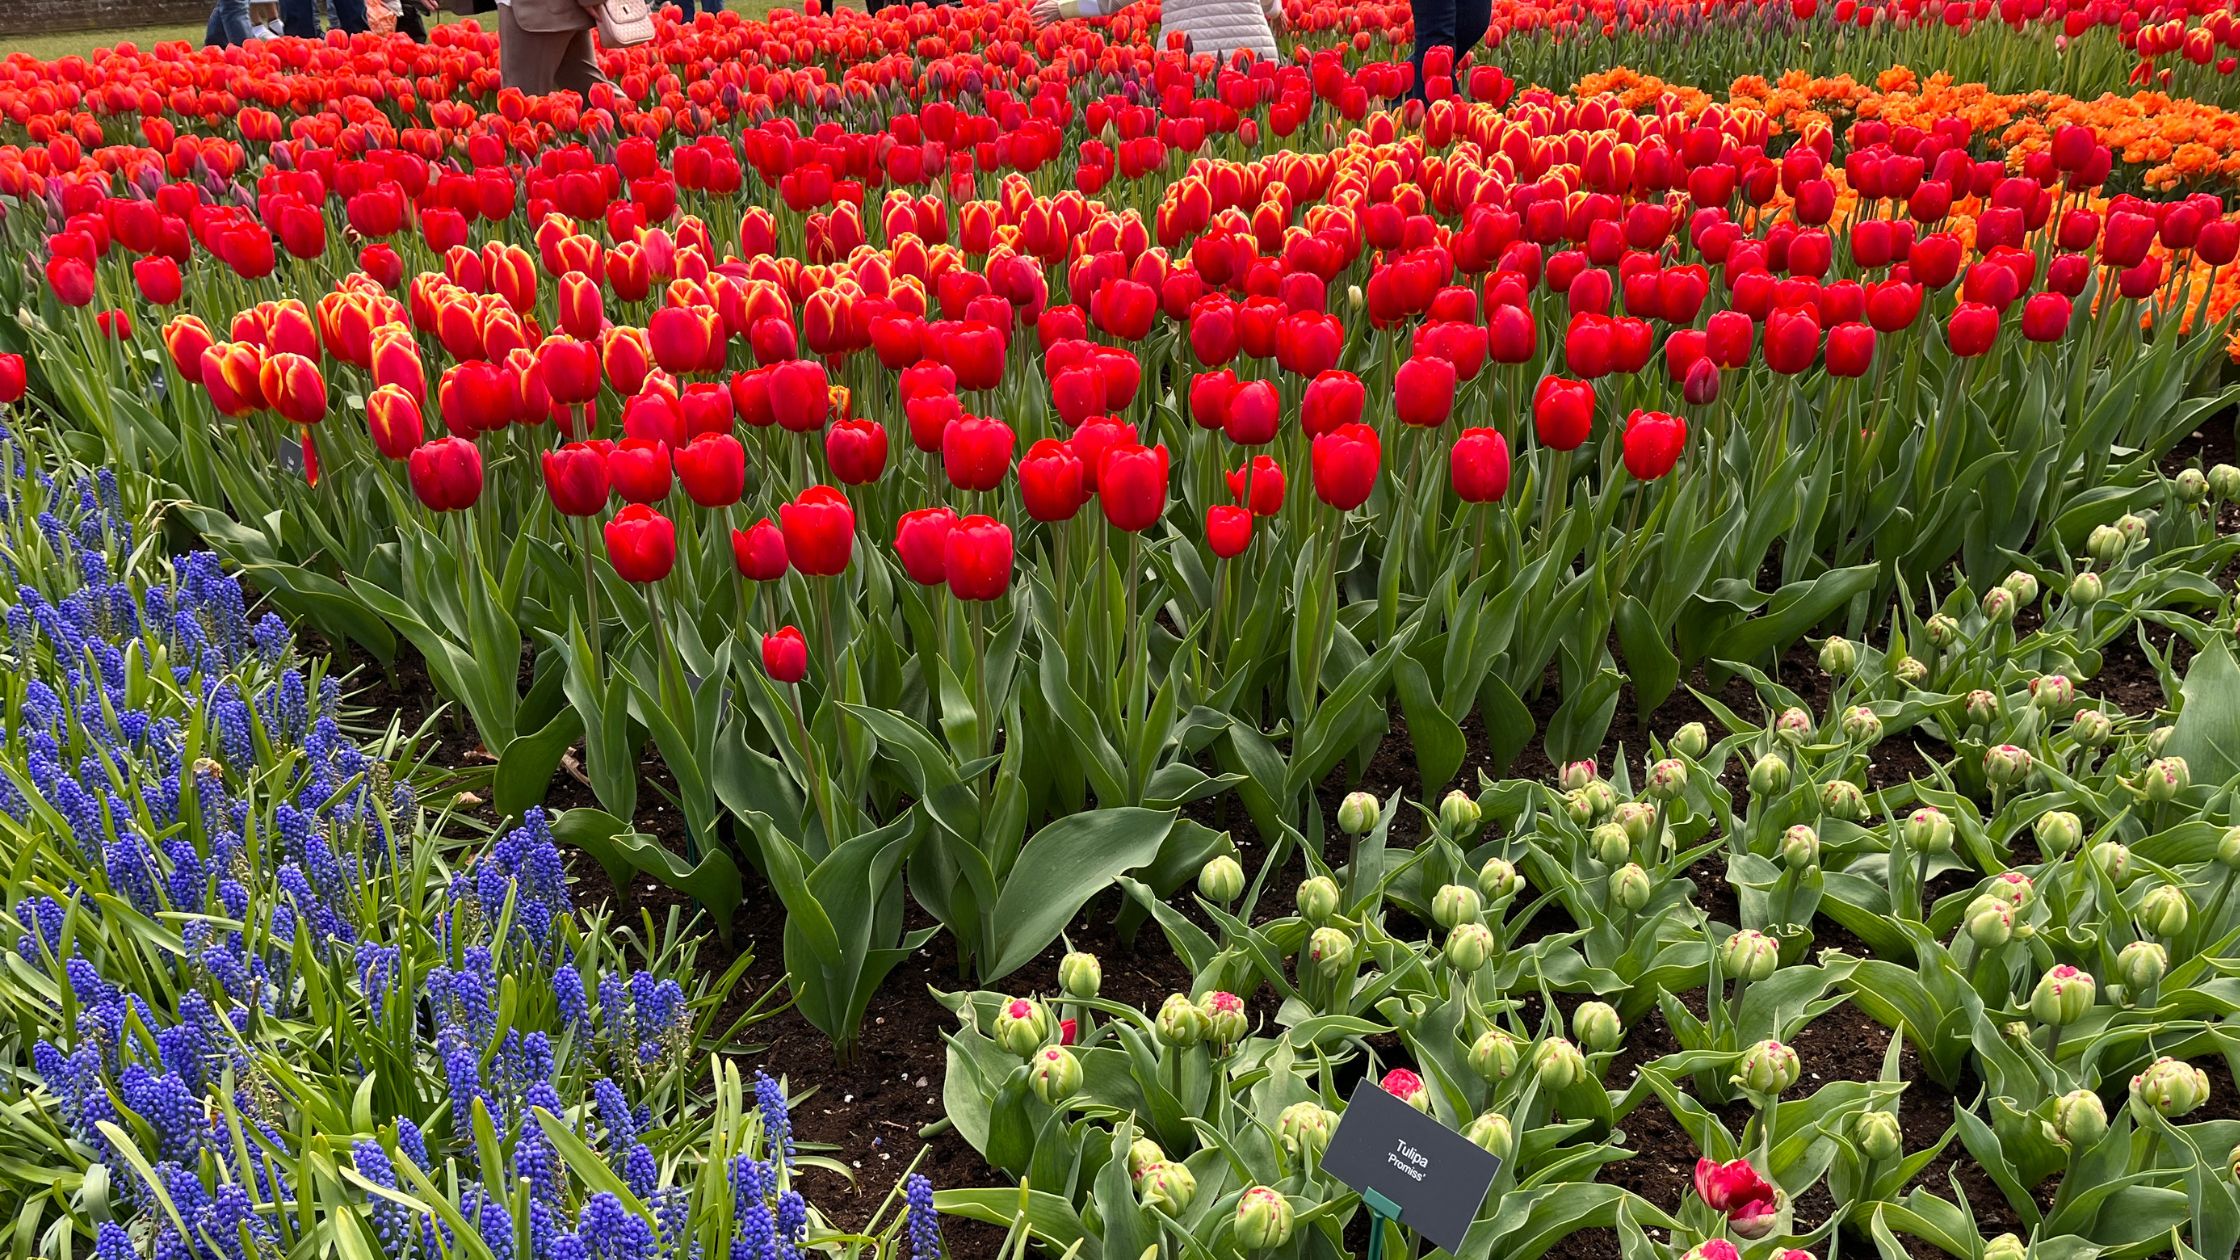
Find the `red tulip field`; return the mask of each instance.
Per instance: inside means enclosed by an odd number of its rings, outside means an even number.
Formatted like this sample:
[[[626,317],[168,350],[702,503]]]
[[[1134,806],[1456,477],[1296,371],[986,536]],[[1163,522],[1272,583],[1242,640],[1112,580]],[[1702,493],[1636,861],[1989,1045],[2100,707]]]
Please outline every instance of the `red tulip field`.
[[[0,58],[0,980],[0,1232],[15,1260],[1399,1260],[2224,1260],[2240,1252],[2240,336],[2240,10],[2197,0],[1499,0],[1469,48],[1415,47],[1439,4],[1288,0],[1263,14],[1277,54],[1204,51],[1199,1],[898,3],[869,12],[811,1],[761,17],[663,8],[647,41],[598,47],[590,91],[522,92],[510,10],[431,29]]]

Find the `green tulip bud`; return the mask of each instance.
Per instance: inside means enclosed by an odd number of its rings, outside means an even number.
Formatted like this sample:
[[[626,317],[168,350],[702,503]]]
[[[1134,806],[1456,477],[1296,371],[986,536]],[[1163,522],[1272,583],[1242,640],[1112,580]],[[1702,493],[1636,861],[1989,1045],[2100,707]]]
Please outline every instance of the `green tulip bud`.
[[[2240,1182],[2240,1145],[2236,1145],[2227,1157],[2228,1170],[2236,1182]]]
[[[2066,854],[2082,841],[2082,824],[2077,815],[2069,811],[2053,810],[2041,815],[2034,824],[2034,834],[2041,852],[2049,859],[2056,859]]]
[[[1677,728],[1668,744],[1669,748],[1683,757],[1693,759],[1702,757],[1709,747],[1709,740],[1706,728],[1702,722],[1689,722]]]
[[[2216,853],[2216,861],[2230,871],[2240,871],[2240,827],[2228,828],[2220,840]]]
[[[1600,1001],[1589,1001],[1581,1004],[1573,1013],[1572,1026],[1574,1037],[1586,1050],[1599,1053],[1615,1049],[1623,1040],[1624,1030],[1616,1010],[1608,1004]]]
[[[1186,995],[1175,992],[1166,998],[1155,1018],[1156,1033],[1162,1042],[1178,1049],[1185,1049],[1199,1045],[1206,1040],[1210,1030],[1209,1022],[1201,1008]]]
[[[1095,955],[1082,952],[1070,952],[1061,959],[1058,973],[1061,990],[1068,998],[1087,999],[1096,997],[1101,989],[1101,964]]]
[[[1890,667],[1892,676],[1895,680],[1907,688],[1918,689],[1929,680],[1929,668],[1926,663],[1910,655],[1901,655],[1893,660]]]
[[[1613,867],[1630,860],[1632,853],[1632,840],[1623,826],[1615,822],[1608,822],[1596,826],[1590,837],[1590,843],[1599,862]]]
[[[1489,1111],[1477,1116],[1464,1131],[1464,1136],[1484,1150],[1504,1159],[1508,1158],[1513,1145],[1513,1131],[1509,1120],[1499,1112]]]
[[[1582,825],[1608,816],[1617,805],[1615,792],[1607,782],[1596,780],[1573,793],[1573,818]]]
[[[1981,949],[1995,949],[2005,945],[2013,938],[2015,925],[2012,907],[1997,897],[1986,895],[1976,898],[1970,903],[1964,919],[1964,929],[1971,940]]]
[[[2135,546],[2145,540],[2149,529],[2149,523],[2145,518],[2133,513],[2127,513],[2116,521],[2115,528],[2128,544]]]
[[[1996,625],[2011,624],[2017,612],[2017,601],[2015,595],[2003,585],[1987,591],[1981,601],[1981,611],[1986,620]]]
[[[2119,953],[2116,963],[2117,976],[2133,1000],[2150,989],[2166,975],[2168,968],[2168,954],[2160,944],[2148,941],[2133,941]]]
[[[1543,1089],[1559,1092],[1566,1089],[1587,1077],[1588,1071],[1583,1055],[1571,1042],[1560,1038],[1551,1038],[1539,1043],[1535,1050],[1533,1063],[1536,1078]]]
[[[1248,1021],[1243,1001],[1236,994],[1217,990],[1205,994],[1198,1003],[1201,1014],[1205,1017],[1206,1040],[1218,1052],[1225,1052],[1243,1039],[1248,1029]]]
[[[2026,607],[2035,602],[2040,592],[2040,585],[2035,576],[2024,571],[2017,570],[2011,573],[2001,585],[2015,597],[2018,607]]]
[[[2210,489],[2207,477],[2200,469],[2188,467],[2182,470],[2171,480],[2176,494],[2180,502],[2189,506],[2200,504],[2207,496]]]
[[[1987,1243],[1984,1252],[1984,1260],[2027,1260],[2028,1248],[2019,1237],[2012,1233],[2004,1233]]]
[[[1083,1074],[1080,1064],[1071,1050],[1063,1046],[1044,1046],[1030,1061],[1030,1084],[1035,1094],[1046,1104],[1056,1107],[1078,1092],[1082,1084]]]
[[[2086,546],[2088,554],[2095,563],[2104,567],[2116,564],[2128,549],[2129,542],[2117,528],[2105,524],[2094,527],[2089,533]]]
[[[1965,714],[1970,722],[1979,725],[1987,725],[1997,718],[2002,708],[2001,700],[1997,694],[1983,689],[1970,690],[1964,698],[1963,705]]]
[[[1792,706],[1784,709],[1776,716],[1773,728],[1774,734],[1792,744],[1802,743],[1813,736],[1815,724],[1810,714],[1804,709]]]
[[[1166,1155],[1154,1140],[1146,1137],[1137,1137],[1131,1144],[1128,1158],[1131,1178],[1139,1178],[1150,1168],[1166,1162]]]
[[[1654,806],[1642,801],[1628,801],[1618,805],[1614,812],[1614,820],[1625,832],[1633,844],[1645,847],[1651,845],[1656,839],[1657,812]]]
[[[1505,1079],[1515,1070],[1519,1059],[1517,1040],[1504,1030],[1494,1028],[1480,1035],[1473,1044],[1468,1054],[1469,1065],[1481,1078],[1490,1083]]]
[[[1592,759],[1569,762],[1562,767],[1559,773],[1559,786],[1566,791],[1577,791],[1584,788],[1598,778],[1597,765]]]
[[[1489,904],[1498,905],[1514,897],[1524,887],[1524,881],[1510,862],[1497,856],[1489,859],[1480,867],[1477,879],[1478,889]]]
[[[1858,1114],[1853,1120],[1852,1137],[1863,1155],[1878,1162],[1896,1159],[1903,1152],[1903,1137],[1899,1119],[1894,1113],[1883,1111],[1866,1111]]]
[[[1681,798],[1689,782],[1688,762],[1675,758],[1664,758],[1653,763],[1648,770],[1646,792],[1651,799],[1662,802],[1668,802]]]
[[[1302,1101],[1288,1106],[1279,1114],[1277,1129],[1279,1141],[1286,1153],[1296,1158],[1318,1158],[1326,1148],[1337,1123],[1337,1114],[1311,1101]]]
[[[1450,929],[1464,922],[1477,920],[1481,910],[1480,894],[1476,888],[1455,884],[1441,886],[1434,895],[1431,909],[1434,921],[1442,928]]]
[[[1789,784],[1790,768],[1786,760],[1776,753],[1765,753],[1749,770],[1748,781],[1751,792],[1757,797],[1769,797],[1783,792]]]
[[[1474,973],[1490,961],[1498,945],[1491,930],[1483,923],[1472,921],[1456,925],[1449,933],[1441,956],[1448,965],[1465,974]]]
[[[1313,876],[1301,882],[1295,894],[1296,903],[1300,916],[1310,923],[1318,925],[1326,924],[1338,911],[1341,896],[1338,884],[1328,876]]]
[[[2075,703],[2075,686],[2066,675],[2053,674],[2040,676],[2029,680],[2028,689],[2032,705],[2043,712],[2052,712],[2067,709]]]
[[[1356,791],[1347,795],[1341,802],[1338,813],[1338,824],[1342,832],[1350,836],[1364,835],[1376,825],[1381,811],[1377,798],[1368,792]]]
[[[1816,830],[1808,825],[1796,824],[1784,830],[1781,846],[1781,858],[1785,865],[1792,870],[1803,871],[1819,865],[1821,841]]]
[[[2128,847],[2116,841],[2106,840],[2093,845],[2087,856],[2092,865],[2107,876],[2110,881],[2120,888],[2128,883],[2130,855]]]
[[[1903,827],[1903,839],[1907,847],[1917,853],[1942,854],[1952,850],[1954,842],[1954,827],[1949,818],[1935,806],[1925,805],[1918,808],[1909,815]]]
[[[2097,748],[2106,744],[2113,734],[2114,722],[2110,716],[2100,710],[2082,709],[2075,714],[2071,721],[2070,734],[2081,747]]]
[[[2182,888],[2165,884],[2151,890],[2140,900],[2135,917],[2141,929],[2149,934],[2166,939],[2177,937],[2185,932],[2190,922],[2191,904]]]
[[[2206,1072],[2182,1061],[2165,1056],[2156,1060],[2131,1082],[2131,1102],[2136,1113],[2143,1114],[2147,1108],[2172,1119],[2185,1116],[2204,1104],[2210,1096],[2210,1085]]]
[[[2001,787],[2015,787],[2026,781],[2034,769],[2034,758],[2027,750],[2015,745],[2003,744],[1986,749],[1982,766],[1988,782]]]
[[[1745,929],[1731,934],[1720,946],[1719,957],[1722,973],[1734,979],[1747,983],[1755,983],[1770,978],[1779,967],[1779,945],[1757,929]]]
[[[2093,977],[2077,968],[2064,964],[2055,966],[2042,976],[2033,991],[2030,1001],[2031,1015],[2041,1024],[2056,1028],[2064,1027],[2083,1018],[2095,1002],[2096,990]]]
[[[1441,823],[1449,836],[1464,837],[1474,833],[1482,819],[1482,811],[1474,799],[1459,789],[1448,793],[1442,800],[1440,808]]]
[[[1196,1197],[1197,1185],[1194,1175],[1183,1163],[1170,1161],[1154,1165],[1145,1169],[1137,1180],[1138,1198],[1145,1208],[1158,1210],[1169,1216],[1178,1216],[1185,1212]]]
[[[2240,498],[2240,467],[2221,463],[2212,467],[2207,473],[2207,484],[2211,492],[2221,501],[2230,502]]]
[[[2174,728],[2167,725],[2151,728],[2145,739],[2146,754],[2150,757],[2160,757]]]
[[[1924,632],[1931,645],[1941,650],[1953,646],[1960,638],[1960,625],[1956,619],[1944,613],[1931,615],[1924,625]]]
[[[1033,1056],[1049,1039],[1052,1025],[1046,1009],[1038,1002],[1031,999],[1013,998],[1004,1003],[996,1014],[992,1031],[992,1039],[1007,1052],[1023,1059]]]
[[[1854,743],[1869,745],[1879,742],[1883,734],[1883,722],[1873,709],[1863,704],[1846,709],[1841,722],[1841,728],[1845,736]]]
[[[2069,601],[2081,607],[2087,607],[2100,601],[2105,596],[2104,581],[2097,572],[2086,570],[2072,578],[2067,593]]]
[[[2108,1132],[2109,1122],[2105,1107],[2099,1096],[2091,1090],[2077,1089],[2055,1100],[2051,1130],[2055,1140],[2069,1147],[2088,1147],[2097,1143]]]
[[[1863,792],[1856,784],[1846,779],[1834,779],[1822,785],[1820,793],[1822,810],[1826,815],[1847,821],[1858,821],[1866,815],[1866,804]]]
[[[2190,769],[2182,757],[2162,757],[2150,764],[2142,776],[2141,791],[2147,801],[2154,803],[2169,803],[2190,786]]]
[[[1221,855],[1208,860],[1201,868],[1197,882],[1198,891],[1209,901],[1224,905],[1235,902],[1242,894],[1245,886],[1245,874],[1240,864],[1233,856]]]
[[[1757,1043],[1744,1052],[1733,1083],[1752,1093],[1770,1096],[1779,1095],[1795,1084],[1801,1074],[1801,1064],[1794,1050],[1775,1040],[1766,1040]]]
[[[1646,906],[1653,892],[1650,879],[1646,871],[1637,864],[1629,863],[1612,873],[1609,879],[1609,895],[1612,902],[1629,913],[1637,912]]]
[[[1819,666],[1826,673],[1840,677],[1851,673],[1857,668],[1857,651],[1854,645],[1840,636],[1831,636],[1823,641],[1819,654]]]
[[[1348,934],[1334,927],[1325,926],[1315,930],[1309,938],[1307,955],[1316,973],[1326,979],[1334,979],[1350,971],[1354,961],[1354,942]]]
[[[1993,877],[1985,886],[1984,895],[1992,897],[2013,908],[2019,909],[2027,905],[2034,895],[2034,883],[2029,877],[2018,871],[2009,870]]]
[[[1264,1251],[1282,1248],[1290,1242],[1295,1228],[1295,1212],[1287,1197],[1281,1192],[1270,1187],[1257,1185],[1246,1190],[1238,1202],[1235,1220],[1236,1241],[1247,1251]]]

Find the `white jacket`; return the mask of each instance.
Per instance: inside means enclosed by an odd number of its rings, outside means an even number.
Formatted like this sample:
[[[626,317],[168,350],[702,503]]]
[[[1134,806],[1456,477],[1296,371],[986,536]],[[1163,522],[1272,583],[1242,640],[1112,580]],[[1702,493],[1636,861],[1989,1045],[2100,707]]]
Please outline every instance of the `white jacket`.
[[[1163,27],[1157,46],[1164,50],[1169,34],[1179,32],[1187,38],[1191,52],[1224,59],[1237,50],[1246,50],[1263,60],[1275,61],[1280,57],[1272,23],[1281,13],[1281,0],[1162,0]],[[1127,0],[1063,0],[1059,7],[1066,17],[1091,17],[1119,7]]]

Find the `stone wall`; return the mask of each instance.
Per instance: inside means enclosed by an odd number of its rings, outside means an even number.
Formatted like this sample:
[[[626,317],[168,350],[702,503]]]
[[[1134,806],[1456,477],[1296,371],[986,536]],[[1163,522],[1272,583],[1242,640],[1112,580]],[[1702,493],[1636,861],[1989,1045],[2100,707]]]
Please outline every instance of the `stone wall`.
[[[11,36],[73,30],[131,28],[192,22],[208,17],[211,0],[0,0],[0,55],[8,51]]]

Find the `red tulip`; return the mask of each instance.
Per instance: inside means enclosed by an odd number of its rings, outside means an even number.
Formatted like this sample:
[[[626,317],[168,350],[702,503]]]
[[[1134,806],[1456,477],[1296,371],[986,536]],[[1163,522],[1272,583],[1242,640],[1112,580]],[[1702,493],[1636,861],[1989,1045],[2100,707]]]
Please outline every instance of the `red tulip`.
[[[1054,439],[1043,439],[1036,442],[1020,462],[1018,470],[1022,498],[1030,518],[1044,522],[1058,522],[1072,519],[1086,502],[1083,462],[1068,444]]]
[[[422,445],[411,451],[408,458],[408,477],[414,493],[424,505],[438,512],[463,510],[473,507],[483,490],[483,465],[480,451],[471,441],[455,436],[448,436]]]
[[[1280,419],[1280,399],[1274,383],[1266,380],[1242,382],[1229,397],[1223,428],[1230,441],[1242,446],[1259,446],[1275,439]]]
[[[1122,341],[1137,341],[1148,335],[1158,311],[1158,294],[1148,286],[1126,279],[1108,279],[1093,293],[1090,304],[1091,317],[1102,331]]]
[[[24,356],[18,353],[0,353],[0,406],[16,403],[23,398],[27,390],[27,370]]]
[[[743,494],[745,483],[745,452],[740,442],[728,433],[700,435],[675,452],[673,458],[677,478],[693,502],[705,508],[724,508],[738,502]]]
[[[1324,503],[1342,512],[1353,510],[1366,502],[1375,487],[1381,459],[1381,445],[1375,431],[1362,423],[1350,423],[1316,437],[1311,448],[1313,484],[1317,495]]]
[[[607,329],[601,342],[602,365],[606,378],[618,394],[625,396],[635,395],[641,390],[652,369],[652,351],[644,331],[633,327],[619,326]]]
[[[155,306],[169,306],[178,301],[182,295],[183,280],[178,263],[169,257],[152,256],[135,260],[132,268],[136,287],[144,300]]]
[[[1946,338],[1948,346],[1955,355],[1966,358],[1979,356],[1989,351],[1996,340],[2000,322],[1998,312],[1991,307],[1981,303],[1963,301],[1956,306],[1946,325]]]
[[[1190,385],[1188,399],[1192,421],[1201,429],[1214,431],[1226,428],[1230,403],[1241,384],[1233,370],[1224,369],[1214,372],[1205,372],[1194,375]]]
[[[1230,470],[1225,475],[1231,496],[1247,506],[1256,516],[1273,516],[1280,512],[1286,488],[1286,478],[1280,465],[1271,457],[1259,454],[1250,461],[1249,472],[1244,469]]]
[[[1825,355],[1828,372],[1834,378],[1857,378],[1865,375],[1872,363],[1877,343],[1877,334],[1869,324],[1853,321],[1836,324],[1828,333]]]
[[[59,301],[68,306],[82,308],[92,301],[95,291],[95,274],[93,268],[86,260],[70,255],[51,255],[45,264],[45,273],[49,285]]]
[[[1015,432],[1000,419],[966,415],[949,424],[941,435],[944,470],[952,485],[959,489],[985,491],[1000,484],[1009,467],[1016,440]]]
[[[962,321],[944,333],[941,346],[942,356],[956,375],[958,387],[965,390],[985,390],[994,388],[1002,379],[1006,349],[1003,333],[993,326],[979,321]]]
[[[794,501],[781,505],[780,518],[788,557],[794,568],[809,576],[833,576],[845,572],[852,554],[856,516],[844,494],[831,486],[816,485],[803,490]]]
[[[644,503],[630,503],[604,526],[604,536],[609,560],[620,577],[629,582],[643,584],[661,580],[673,570],[676,554],[675,527],[668,518]]]
[[[681,447],[688,439],[682,408],[679,402],[662,384],[650,382],[646,390],[626,401],[622,411],[624,437],[663,442],[673,448]]]
[[[946,579],[945,548],[947,539],[958,523],[958,514],[944,505],[908,511],[898,520],[894,543],[895,549],[907,575],[916,583],[927,586],[941,585]]]
[[[1105,385],[1103,375],[1093,366],[1085,363],[1075,365],[1053,373],[1050,382],[1053,407],[1068,428],[1076,427],[1088,419],[1105,412]]]
[[[1191,312],[1188,327],[1189,339],[1193,355],[1201,365],[1211,368],[1221,367],[1233,361],[1241,348],[1236,306],[1225,297],[1202,300]]]
[[[1755,327],[1751,317],[1739,310],[1725,310],[1714,313],[1706,322],[1706,354],[1715,365],[1724,370],[1738,370],[1747,366],[1751,359]]]
[[[1290,313],[1282,319],[1277,330],[1276,359],[1281,367],[1297,375],[1311,377],[1333,368],[1337,361],[1344,342],[1344,327],[1336,317],[1325,313],[1303,311]]]
[[[944,539],[944,571],[951,594],[960,600],[989,601],[1001,598],[1008,590],[1013,571],[1014,545],[1010,528],[986,515],[973,515],[960,519]]]
[[[826,451],[827,463],[836,479],[845,485],[860,485],[875,481],[883,474],[888,454],[888,440],[884,427],[876,422],[863,419],[848,419],[835,424],[826,431]]]
[[[1519,306],[1501,305],[1493,308],[1490,314],[1489,337],[1489,356],[1495,363],[1517,364],[1529,361],[1537,351],[1537,326],[1529,311]]]
[[[1623,435],[1623,462],[1630,475],[1641,480],[1654,480],[1662,477],[1673,469],[1685,444],[1687,430],[1685,420],[1668,413],[1636,409],[1629,417]]]
[[[1819,354],[1820,327],[1817,318],[1806,310],[1776,310],[1769,313],[1766,320],[1764,351],[1767,364],[1775,372],[1784,375],[1797,375],[1810,369]]]
[[[1365,407],[1366,393],[1364,384],[1351,372],[1332,370],[1321,373],[1308,383],[1302,399],[1301,410],[1302,429],[1312,438],[1349,424],[1359,423]]]
[[[1213,505],[1206,510],[1206,532],[1209,547],[1218,558],[1231,559],[1241,554],[1248,548],[1252,534],[1252,514],[1242,507],[1231,505]]]
[[[1457,371],[1454,364],[1442,358],[1419,355],[1402,362],[1395,375],[1395,399],[1397,416],[1403,424],[1413,427],[1434,427],[1444,424],[1452,414],[1457,383]]]
[[[773,681],[782,684],[797,684],[807,675],[808,651],[806,641],[798,628],[788,625],[763,637],[761,644],[762,661],[765,672]]]
[[[1470,428],[1464,430],[1450,450],[1450,479],[1460,500],[1471,503],[1493,503],[1504,498],[1511,476],[1511,458],[1506,439],[1499,431],[1489,428]]]
[[[587,517],[603,511],[610,497],[610,482],[604,450],[586,443],[577,442],[541,453],[541,462],[545,485],[554,508],[564,516]]]
[[[1588,382],[1550,376],[1543,378],[1535,391],[1533,402],[1535,434],[1540,444],[1554,450],[1571,451],[1584,444],[1591,432],[1595,403],[1594,387]]]
[[[2031,342],[2048,343],[2060,340],[2066,335],[2072,312],[2072,304],[2069,298],[2057,292],[2040,292],[2032,295],[2024,304],[2021,323],[2023,334]]]
[[[671,448],[662,440],[630,437],[607,453],[608,473],[615,492],[629,504],[652,504],[665,499],[672,489],[672,465]]]
[[[732,552],[736,571],[744,578],[758,582],[769,582],[781,579],[789,569],[789,563],[785,540],[780,528],[764,517],[747,530],[733,529],[731,533]]]
[[[1132,441],[1105,449],[1096,468],[1097,492],[1107,520],[1117,528],[1133,533],[1148,529],[1163,513],[1168,489],[1169,455],[1164,444],[1147,448]]]
[[[261,391],[270,406],[286,420],[299,425],[316,424],[324,418],[327,410],[326,384],[317,364],[302,355],[284,352],[266,356],[261,367],[259,379]]]
[[[239,341],[214,344],[204,350],[198,377],[220,415],[232,417],[246,415],[266,405],[261,390],[262,352],[254,345]]]
[[[792,360],[766,368],[770,411],[779,426],[791,432],[806,433],[822,428],[830,412],[831,402],[830,382],[823,364],[815,360]]]
[[[439,411],[446,428],[453,436],[467,436],[503,429],[512,422],[519,398],[497,365],[483,360],[469,360],[447,367],[438,382]]]
[[[536,349],[537,367],[547,393],[555,404],[578,405],[596,399],[601,383],[599,358],[592,343],[561,336],[553,336],[545,339]]]
[[[172,365],[181,377],[191,383],[200,384],[203,352],[215,344],[214,338],[202,320],[190,314],[174,316],[164,327],[161,336]],[[14,355],[19,372],[22,365],[21,355]],[[419,396],[413,395],[417,403]]]

